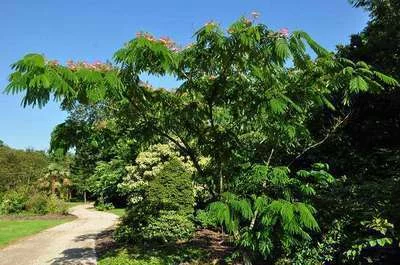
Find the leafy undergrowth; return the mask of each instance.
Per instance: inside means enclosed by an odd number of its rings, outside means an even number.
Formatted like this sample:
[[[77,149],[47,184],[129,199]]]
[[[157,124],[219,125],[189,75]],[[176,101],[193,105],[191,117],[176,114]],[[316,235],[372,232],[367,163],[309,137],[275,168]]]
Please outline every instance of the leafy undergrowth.
[[[223,264],[224,257],[230,253],[231,249],[227,246],[222,244],[224,242],[221,234],[208,230],[201,230],[197,232],[193,240],[185,243],[181,243],[155,246],[119,246],[111,239],[112,231],[111,230],[100,236],[96,243],[96,250],[99,255],[99,265],[170,265],[177,264],[194,265],[217,264]]]

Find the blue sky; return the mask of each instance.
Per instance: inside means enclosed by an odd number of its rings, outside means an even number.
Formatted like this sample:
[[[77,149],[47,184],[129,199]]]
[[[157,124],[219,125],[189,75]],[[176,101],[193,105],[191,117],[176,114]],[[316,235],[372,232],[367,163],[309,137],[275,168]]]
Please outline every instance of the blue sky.
[[[0,0],[0,91],[6,86],[11,64],[27,53],[44,53],[46,57],[64,62],[69,59],[93,61],[110,59],[115,51],[127,41],[133,38],[138,31],[148,31],[157,36],[169,36],[177,42],[184,45],[190,42],[194,31],[206,22],[212,20],[226,26],[241,16],[246,16],[253,11],[261,12],[260,21],[273,29],[286,27],[290,30],[302,29],[306,31],[316,40],[326,48],[334,50],[337,43],[347,43],[350,34],[358,32],[364,27],[369,16],[361,10],[352,8],[346,0],[323,1],[313,0],[212,0],[191,1],[177,0],[163,1],[148,0],[144,1],[120,0],[111,1],[101,0]],[[57,103],[50,103],[42,109],[23,108],[20,104],[21,95],[6,95],[0,92],[0,139],[11,147],[20,148],[32,147],[36,149],[48,149],[50,134],[54,126],[64,121],[66,114],[59,110]],[[160,86],[169,87],[174,85],[173,80],[148,80]]]

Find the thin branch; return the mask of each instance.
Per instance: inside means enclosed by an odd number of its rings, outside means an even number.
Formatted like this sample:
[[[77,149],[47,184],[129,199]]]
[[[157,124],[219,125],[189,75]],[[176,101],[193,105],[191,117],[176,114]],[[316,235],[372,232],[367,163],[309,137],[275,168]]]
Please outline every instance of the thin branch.
[[[268,171],[268,169],[274,152],[274,148],[272,148],[268,159],[266,165]],[[267,186],[267,178],[263,183],[263,188],[266,188]]]
[[[297,160],[310,150],[315,148],[323,144],[346,120],[350,117],[351,113],[350,111],[343,119],[339,120],[325,136],[324,138],[323,138],[319,141],[307,147],[294,158],[288,165],[289,166],[291,165]]]
[[[272,157],[274,152],[274,148],[273,147],[270,153],[269,157],[267,161],[266,166],[269,167],[270,163]]]

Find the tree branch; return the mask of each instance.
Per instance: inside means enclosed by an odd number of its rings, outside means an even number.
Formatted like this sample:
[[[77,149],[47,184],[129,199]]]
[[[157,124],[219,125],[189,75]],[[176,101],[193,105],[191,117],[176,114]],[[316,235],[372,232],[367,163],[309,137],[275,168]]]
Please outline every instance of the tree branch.
[[[343,119],[339,120],[325,136],[324,138],[323,138],[319,141],[307,147],[294,158],[288,165],[289,166],[291,165],[297,160],[310,150],[315,148],[323,144],[346,120],[350,117],[351,113],[350,111]]]

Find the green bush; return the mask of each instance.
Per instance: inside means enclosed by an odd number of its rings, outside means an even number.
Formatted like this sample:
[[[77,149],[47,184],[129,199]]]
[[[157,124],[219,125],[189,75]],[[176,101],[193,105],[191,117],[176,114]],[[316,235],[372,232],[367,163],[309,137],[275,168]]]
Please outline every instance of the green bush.
[[[211,214],[207,211],[203,210],[199,210],[196,212],[196,216],[195,220],[199,223],[201,227],[206,228],[214,228],[218,226],[218,221],[215,216]]]
[[[0,200],[0,214],[18,214],[24,212],[28,212],[41,215],[51,213],[59,214],[63,214],[67,213],[67,206],[65,202],[54,195],[49,196],[43,193],[37,192],[29,188],[20,188],[16,190],[11,190],[3,194],[2,198]]]
[[[100,211],[103,211],[110,210],[115,208],[113,204],[111,203],[105,203],[102,201],[101,201],[95,205],[95,208]]]
[[[30,197],[26,204],[26,209],[30,212],[37,214],[46,214],[48,213],[47,204],[48,198],[45,194],[41,193],[37,193]]]
[[[172,160],[164,164],[163,168],[155,176],[153,180],[149,182],[147,193],[147,200],[150,205],[156,209],[169,210],[177,212],[184,215],[193,214],[194,208],[194,201],[195,203],[193,186],[190,174],[182,167],[182,163],[177,159],[172,159]]]
[[[190,218],[194,212],[194,189],[192,179],[192,172],[187,168],[190,168],[179,154],[167,145],[157,145],[150,148],[149,151],[141,153],[136,160],[137,165],[127,168],[128,174],[121,187],[127,194],[130,199],[130,204],[127,209],[127,214],[123,220],[122,224],[116,233],[116,238],[122,241],[149,241],[168,242],[179,240],[186,240],[191,236],[194,230],[194,225]]]
[[[127,220],[124,220],[122,224],[117,227],[113,235],[114,239],[119,242],[121,243],[122,242],[126,243],[128,242],[132,242],[135,237],[134,235],[137,234],[137,230],[127,223]]]
[[[47,206],[47,213],[62,214],[66,214],[68,209],[68,208],[67,204],[56,196],[54,195],[52,195],[48,197]]]
[[[3,195],[0,202],[0,214],[16,214],[21,212],[25,210],[26,203],[28,199],[28,193],[23,189],[19,189],[17,190],[11,190],[3,194]]]
[[[56,196],[55,195],[51,195],[49,196],[43,193],[37,193],[30,197],[29,199],[26,203],[26,210],[32,213],[42,215],[51,213],[54,214],[66,214],[67,212],[67,204]]]
[[[153,217],[149,218],[148,225],[142,230],[142,235],[145,240],[152,241],[156,241],[165,243],[170,242],[175,242],[179,240],[186,240],[191,237],[195,229],[193,222],[185,215],[179,214],[173,211],[163,211],[159,217]]]

